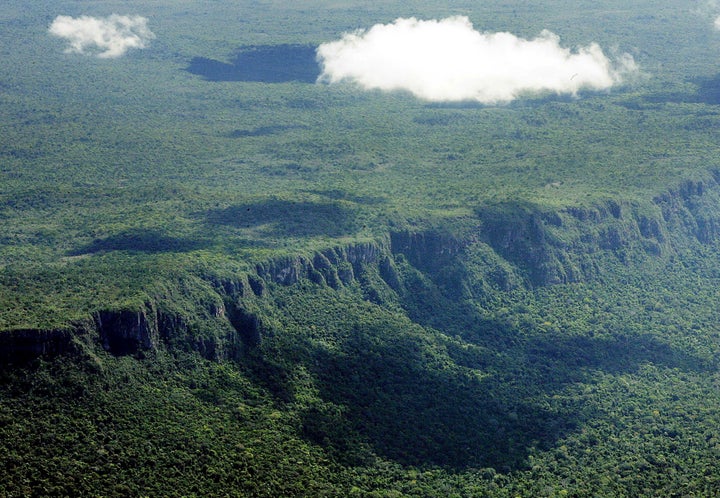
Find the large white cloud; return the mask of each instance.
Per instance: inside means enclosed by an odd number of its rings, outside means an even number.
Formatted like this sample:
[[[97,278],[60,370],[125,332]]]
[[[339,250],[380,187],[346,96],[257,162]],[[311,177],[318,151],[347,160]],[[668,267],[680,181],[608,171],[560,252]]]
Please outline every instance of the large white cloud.
[[[508,102],[525,93],[550,92],[561,94],[574,94],[582,89],[602,90],[620,83],[624,76],[638,70],[630,54],[623,54],[615,62],[611,61],[595,43],[573,50],[561,47],[559,37],[549,31],[543,31],[536,39],[526,40],[509,33],[483,33],[476,31],[467,17],[459,16],[438,20],[418,20],[414,18],[400,18],[389,24],[378,24],[369,29],[346,34],[339,40],[320,45],[317,50],[317,58],[322,70],[319,81],[330,83],[345,81],[355,82],[365,89],[406,90],[423,99],[431,101],[450,101],[473,100],[485,103]]]
[[[122,56],[131,48],[144,48],[155,36],[147,26],[148,19],[140,16],[126,16],[113,14],[104,18],[81,16],[77,18],[62,15],[55,18],[49,28],[49,33],[68,41],[66,52],[73,53],[96,55],[103,58],[112,58]]]

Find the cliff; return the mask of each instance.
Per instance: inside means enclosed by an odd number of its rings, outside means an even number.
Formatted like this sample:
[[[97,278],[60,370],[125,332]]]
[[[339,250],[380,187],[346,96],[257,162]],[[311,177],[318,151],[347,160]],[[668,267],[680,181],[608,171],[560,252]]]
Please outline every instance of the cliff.
[[[157,293],[136,309],[100,309],[87,320],[62,330],[13,330],[0,333],[0,364],[11,364],[42,356],[51,356],[73,351],[73,338],[80,336],[114,355],[138,355],[165,347],[196,350],[209,359],[233,358],[260,341],[271,328],[260,309],[276,287],[295,285],[305,281],[334,289],[356,286],[364,288],[368,299],[381,301],[382,288],[402,295],[407,285],[397,267],[408,264],[431,281],[450,300],[476,299],[493,292],[504,292],[519,286],[535,287],[585,281],[615,270],[618,265],[640,265],[666,261],[689,248],[713,243],[720,236],[720,172],[699,180],[687,181],[644,204],[611,199],[584,206],[571,206],[554,210],[528,203],[508,202],[477,208],[474,226],[456,234],[439,227],[422,231],[398,230],[378,239],[337,245],[308,254],[278,257],[256,264],[254,271],[230,276],[204,275],[168,285],[179,290]],[[367,275],[378,275],[375,281]]]

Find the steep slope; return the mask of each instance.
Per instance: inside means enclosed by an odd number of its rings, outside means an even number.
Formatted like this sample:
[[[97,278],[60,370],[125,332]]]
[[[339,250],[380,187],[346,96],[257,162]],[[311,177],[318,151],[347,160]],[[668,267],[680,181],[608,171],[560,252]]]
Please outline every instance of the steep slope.
[[[222,359],[233,356],[232,349],[242,342],[257,343],[260,339],[260,321],[252,312],[274,286],[293,286],[304,280],[337,290],[364,284],[367,298],[383,304],[382,292],[365,277],[370,269],[379,276],[382,287],[390,289],[396,299],[413,300],[397,267],[413,268],[452,301],[482,300],[486,294],[559,284],[588,282],[615,274],[619,263],[631,272],[639,267],[665,265],[697,248],[712,247],[720,234],[720,172],[700,180],[685,182],[645,204],[619,199],[586,206],[574,206],[555,210],[523,202],[495,204],[477,208],[475,219],[462,221],[462,228],[447,228],[437,223],[435,228],[393,230],[380,239],[334,245],[313,253],[273,258],[257,264],[252,272],[224,275],[210,273],[179,275],[179,281],[169,281],[136,309],[98,310],[81,322],[59,330],[37,331],[37,345],[33,345],[32,330],[11,330],[3,334],[5,361],[68,351],[73,328],[76,336],[94,337],[104,349],[115,354],[131,354],[156,349],[164,342],[176,343],[195,331],[190,321],[216,324],[211,344],[188,343],[186,349],[202,351],[207,358]],[[195,322],[195,329],[208,328]]]
[[[310,253],[267,260],[246,273],[189,272],[164,282],[132,308],[95,310],[89,317],[57,330],[15,330],[2,333],[3,492],[135,494],[203,494],[223,492],[248,496],[339,495],[374,492],[435,496],[452,490],[460,495],[569,492],[634,494],[712,490],[718,473],[712,427],[716,425],[718,332],[716,251],[720,188],[714,175],[698,181],[686,182],[644,205],[620,199],[556,210],[525,204],[501,204],[478,208],[476,218],[454,225],[463,228],[396,229],[380,239],[336,245]],[[627,450],[637,436],[642,444],[632,453]]]

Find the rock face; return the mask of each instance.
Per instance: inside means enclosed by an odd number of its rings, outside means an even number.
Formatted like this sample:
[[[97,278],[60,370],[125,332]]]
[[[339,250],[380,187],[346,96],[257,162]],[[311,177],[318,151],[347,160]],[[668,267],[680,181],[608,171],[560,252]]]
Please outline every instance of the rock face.
[[[500,256],[526,272],[529,280],[533,285],[540,285],[573,281],[578,279],[577,271],[565,256],[567,248],[565,242],[554,237],[548,226],[562,226],[562,219],[557,215],[539,212],[531,206],[514,204],[510,205],[505,204],[479,211],[478,216],[483,222],[479,236]]]
[[[353,281],[357,269],[364,264],[376,264],[387,251],[386,243],[378,241],[373,241],[346,245],[322,250],[309,257],[301,255],[293,257],[285,257],[273,259],[257,265],[256,270],[257,276],[265,282],[283,285],[291,285],[296,283],[302,278],[307,278],[317,283],[324,283],[335,288],[342,285],[346,285]],[[256,287],[262,285],[256,283]]]
[[[568,207],[555,211],[548,211],[529,204],[507,203],[480,209],[477,214],[481,222],[480,238],[500,256],[518,268],[533,287],[586,280],[596,276],[600,271],[597,261],[599,252],[607,252],[625,263],[642,260],[646,256],[667,257],[694,241],[707,244],[720,238],[720,174],[700,181],[689,181],[653,199],[652,203],[644,206],[634,203],[611,200],[589,206]]]
[[[461,254],[463,244],[455,236],[437,231],[427,232],[393,232],[390,236],[392,254],[403,254],[413,266],[423,271],[431,273],[443,267]]]
[[[238,307],[229,314],[229,319],[235,330],[237,331],[242,342],[249,345],[255,345],[261,341],[261,322],[258,316],[243,309]]]
[[[21,329],[4,332],[0,334],[0,367],[4,365],[21,365],[41,356],[54,356],[72,351],[73,347],[72,341],[73,331],[69,330],[41,330]]]
[[[553,210],[526,203],[504,203],[477,209],[475,228],[456,234],[438,229],[422,231],[396,231],[376,240],[338,245],[310,254],[278,257],[256,265],[255,271],[223,278],[210,276],[195,283],[204,289],[201,293],[176,296],[160,296],[136,309],[102,310],[95,313],[88,324],[77,325],[74,330],[13,330],[0,333],[0,364],[12,364],[37,357],[67,353],[73,351],[73,338],[81,334],[94,339],[105,350],[115,355],[140,355],[163,347],[192,349],[211,359],[229,358],[260,342],[267,329],[257,306],[271,295],[275,286],[288,286],[304,281],[337,289],[354,285],[366,285],[368,272],[377,274],[386,287],[400,294],[406,288],[400,267],[407,264],[428,277],[450,299],[476,298],[487,292],[503,292],[521,285],[534,287],[595,279],[614,264],[642,264],[649,258],[669,258],[693,244],[710,244],[720,239],[720,172],[702,180],[688,181],[643,205],[614,200]]]
[[[693,236],[703,243],[709,243],[720,238],[720,171],[715,171],[712,178],[696,181],[686,181],[676,188],[668,191],[654,199],[654,203],[660,208],[662,215],[662,224],[666,232],[676,237],[680,235]]]
[[[123,311],[100,311],[95,316],[95,321],[101,344],[105,350],[117,355],[133,354],[139,351],[152,349],[158,343],[159,335],[156,316],[149,316],[145,310],[139,311],[121,310]]]

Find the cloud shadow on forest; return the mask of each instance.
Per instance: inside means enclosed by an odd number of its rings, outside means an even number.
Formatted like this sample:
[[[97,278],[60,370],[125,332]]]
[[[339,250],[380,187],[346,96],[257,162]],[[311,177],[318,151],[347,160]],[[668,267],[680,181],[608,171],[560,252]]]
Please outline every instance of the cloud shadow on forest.
[[[419,313],[409,312],[413,321],[451,338],[466,330],[463,340],[470,348],[455,340],[441,341],[454,368],[438,369],[428,360],[422,341],[403,330],[360,324],[337,349],[317,348],[309,341],[306,348],[312,351],[308,368],[318,380],[321,398],[332,404],[310,407],[303,417],[303,432],[306,438],[354,464],[362,464],[372,453],[359,454],[348,440],[363,441],[375,454],[404,465],[437,466],[460,471],[470,468],[490,467],[504,473],[525,468],[530,451],[550,449],[562,438],[573,432],[591,416],[581,400],[565,400],[562,407],[545,407],[542,402],[576,383],[592,383],[597,371],[617,374],[638,372],[644,364],[691,372],[706,372],[714,368],[708,361],[677,349],[650,334],[617,334],[610,336],[570,336],[560,333],[539,331],[529,334],[508,323],[480,317],[471,307],[455,300],[442,298],[438,293],[414,289],[411,296]],[[471,375],[472,371],[487,372],[488,376]],[[342,413],[334,413],[332,406],[343,407]]]
[[[437,369],[428,364],[427,357],[415,338],[383,329],[369,332],[361,327],[352,332],[340,351],[316,350],[313,371],[319,379],[321,398],[346,409],[340,418],[325,412],[322,407],[311,407],[303,416],[303,434],[310,440],[337,452],[340,458],[349,458],[348,464],[363,464],[362,455],[346,454],[344,446],[348,434],[369,444],[375,454],[404,465],[425,467],[429,465],[459,470],[470,468],[492,467],[505,472],[524,467],[529,447],[547,448],[561,436],[574,429],[573,422],[547,410],[518,399],[507,398],[506,387],[492,379],[474,376],[460,369]]]
[[[677,351],[649,336],[613,339],[550,337],[518,344],[483,366],[482,370],[505,372],[528,388],[522,396],[514,397],[511,383],[494,376],[482,378],[463,373],[462,367],[476,368],[488,358],[469,357],[467,350],[447,351],[460,370],[436,370],[429,365],[415,339],[395,333],[386,339],[387,331],[379,330],[371,332],[356,329],[338,351],[318,350],[314,351],[314,375],[318,377],[322,399],[346,408],[341,416],[320,406],[310,408],[303,416],[303,430],[305,437],[355,464],[363,464],[363,454],[348,454],[348,434],[369,444],[374,453],[404,465],[421,466],[439,466],[459,471],[469,468],[489,467],[504,472],[524,469],[530,449],[548,450],[557,440],[576,430],[586,417],[579,403],[565,403],[561,411],[551,410],[529,400],[546,399],[572,383],[587,382],[592,369],[615,373],[638,371],[641,365],[651,363],[663,367],[699,371],[709,368],[702,360]]]
[[[642,109],[648,106],[667,103],[674,103],[720,105],[720,74],[708,77],[699,77],[687,80],[698,88],[695,92],[685,92],[675,91],[659,92],[644,96],[633,98],[621,104],[630,109]]]
[[[698,90],[694,99],[693,102],[698,103],[702,103],[714,105],[720,105],[720,74],[711,77],[699,78],[694,81],[698,86]]]
[[[710,370],[711,366],[705,360],[675,349],[649,334],[637,335],[620,335],[612,337],[589,337],[585,336],[569,337],[549,335],[529,342],[524,350],[528,363],[548,365],[548,370],[556,373],[550,377],[560,382],[575,382],[581,380],[587,370],[599,370],[615,374],[637,371],[642,364],[653,364],[668,368],[687,371],[702,372]],[[557,373],[565,374],[565,378]]]
[[[221,209],[212,210],[206,213],[206,222],[212,225],[224,225],[239,228],[261,228],[271,235],[281,237],[307,237],[324,235],[331,237],[341,236],[353,233],[357,230],[354,210],[336,203],[326,202],[292,201],[277,199],[270,199],[260,202],[236,205]]]
[[[286,45],[266,45],[246,46],[239,49],[229,62],[225,62],[203,57],[194,57],[185,70],[193,74],[201,76],[208,81],[220,82],[225,81],[279,83],[291,82],[314,83],[320,74],[319,67],[316,61],[315,47],[307,45],[284,44]]]
[[[71,256],[113,251],[122,251],[148,253],[177,252],[187,252],[206,248],[209,244],[208,240],[169,236],[161,230],[153,229],[131,229],[117,234],[102,238],[97,238],[88,244],[70,252]]]

